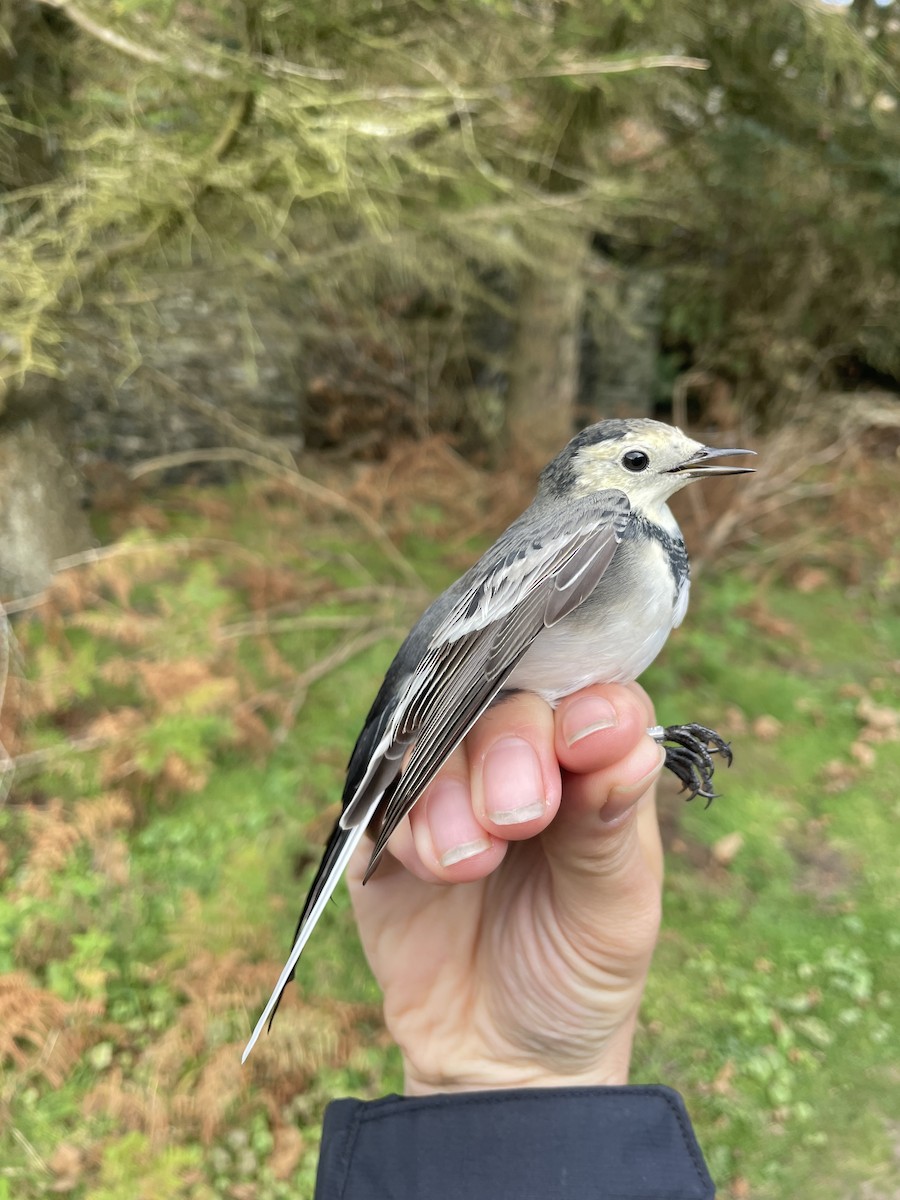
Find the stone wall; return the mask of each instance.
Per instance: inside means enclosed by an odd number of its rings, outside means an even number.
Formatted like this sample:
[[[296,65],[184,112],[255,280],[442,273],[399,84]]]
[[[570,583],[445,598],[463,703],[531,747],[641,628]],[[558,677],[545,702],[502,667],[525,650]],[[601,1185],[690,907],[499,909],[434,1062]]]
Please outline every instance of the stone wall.
[[[133,314],[110,306],[85,313],[78,320],[84,336],[71,346],[63,387],[81,463],[106,459],[127,466],[141,460],[200,447],[235,445],[267,452],[295,453],[302,448],[305,381],[302,328],[309,318],[309,302],[300,287],[287,281],[242,277],[225,279],[198,272],[145,280],[150,306]]]

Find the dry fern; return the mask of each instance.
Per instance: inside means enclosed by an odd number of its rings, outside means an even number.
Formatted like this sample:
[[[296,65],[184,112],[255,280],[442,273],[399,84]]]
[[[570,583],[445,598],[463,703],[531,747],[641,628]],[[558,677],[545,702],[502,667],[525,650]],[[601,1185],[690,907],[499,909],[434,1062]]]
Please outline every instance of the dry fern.
[[[203,950],[170,977],[171,985],[186,999],[176,1022],[142,1052],[128,1080],[115,1068],[90,1092],[85,1111],[110,1117],[122,1128],[142,1132],[158,1143],[189,1134],[210,1145],[228,1125],[249,1112],[258,1088],[262,1087],[277,1124],[279,1112],[325,1067],[344,1063],[360,1043],[359,1022],[378,1020],[372,1007],[331,1002],[313,1007],[287,1000],[280,1018],[280,1037],[262,1045],[248,1068],[241,1068],[240,1057],[249,1012],[255,1012],[271,981],[275,963],[247,963],[234,953],[218,956]]]
[[[142,613],[136,613],[104,605],[74,613],[68,619],[68,624],[86,630],[96,637],[109,639],[124,647],[139,648],[162,636],[165,632],[166,622],[161,618]]]
[[[46,619],[47,615],[54,613],[58,616],[83,610],[95,603],[98,597],[94,582],[87,571],[71,569],[57,572],[45,593],[42,609],[42,619]]]
[[[166,756],[161,770],[158,774],[160,784],[166,792],[175,793],[195,793],[201,791],[208,781],[209,775],[209,770],[202,766],[192,765],[182,756],[175,753],[171,753]]]
[[[92,844],[99,842],[112,832],[130,827],[134,819],[134,810],[125,793],[118,791],[110,791],[95,799],[80,801],[74,806],[72,819],[74,826],[80,837]]]
[[[170,1142],[173,1123],[169,1097],[166,1092],[135,1081],[130,1070],[128,1079],[119,1065],[114,1065],[86,1095],[83,1104],[83,1111],[88,1116],[104,1116],[110,1119],[119,1130],[144,1132],[155,1146]]]
[[[185,712],[200,714],[230,711],[240,698],[240,686],[237,678],[217,676],[208,663],[198,659],[186,659],[176,662],[140,662],[137,667],[144,688],[160,712]]]
[[[195,658],[185,658],[177,662],[140,662],[136,668],[148,696],[158,708],[164,711],[177,710],[181,699],[185,694],[209,683],[215,677],[208,662]]]
[[[62,800],[52,799],[45,807],[31,806],[27,809],[27,821],[31,842],[22,874],[21,890],[30,895],[43,897],[49,894],[53,876],[62,870],[81,838],[79,832],[67,819]]]
[[[235,954],[220,958],[203,953],[174,975],[171,983],[188,999],[175,1023],[144,1051],[130,1080],[126,1081],[121,1072],[113,1071],[93,1089],[87,1101],[87,1112],[109,1116],[126,1129],[143,1132],[158,1143],[169,1140],[174,1128],[182,1138],[187,1131],[209,1144],[220,1133],[236,1103],[249,1098],[250,1075],[240,1065],[241,1039],[235,1035],[234,1012],[245,1012],[249,993],[255,1000],[267,982],[272,968],[240,962]]]
[[[416,512],[422,504],[431,504],[440,510],[442,523],[448,528],[477,532],[483,524],[492,484],[490,477],[460,457],[444,438],[437,436],[414,442],[396,441],[383,462],[367,464],[359,469],[350,493],[353,499],[379,520],[389,525],[392,537],[397,540],[417,528]],[[494,531],[501,528],[499,521]]]
[[[104,712],[89,722],[82,730],[83,736],[100,744],[105,743],[122,741],[140,729],[146,719],[138,708],[123,706],[118,708]]]
[[[217,1047],[205,1061],[196,1079],[177,1093],[173,1103],[173,1114],[179,1126],[196,1129],[204,1145],[209,1145],[224,1127],[228,1116],[236,1102],[248,1093],[248,1081],[241,1065],[239,1054],[233,1042]]]
[[[28,976],[20,972],[0,975],[0,1063],[11,1061],[16,1074],[40,1074],[54,1087],[61,1086],[86,1049],[96,1037],[96,1018],[103,1009],[97,1004],[69,1004],[46,990],[34,986]]]
[[[272,735],[265,723],[248,704],[243,704],[234,711],[235,730],[238,743],[242,746],[257,754],[264,754],[271,750],[273,743]]]

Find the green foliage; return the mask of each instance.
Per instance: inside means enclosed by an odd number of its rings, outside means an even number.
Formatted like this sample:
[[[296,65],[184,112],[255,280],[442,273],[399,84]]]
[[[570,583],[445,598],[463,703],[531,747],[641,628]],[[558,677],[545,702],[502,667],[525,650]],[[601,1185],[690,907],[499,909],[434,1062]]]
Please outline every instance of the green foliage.
[[[297,1050],[285,1060],[268,1055],[247,1073],[237,1069],[248,1020],[277,972],[281,946],[270,917],[273,897],[297,888],[292,861],[280,857],[289,813],[291,854],[311,863],[312,851],[294,816],[315,824],[317,808],[333,802],[347,745],[340,723],[360,720],[363,688],[347,693],[345,676],[323,710],[306,717],[297,672],[328,683],[330,667],[378,645],[403,602],[394,574],[346,522],[310,528],[302,511],[274,520],[280,502],[264,489],[240,489],[233,506],[216,501],[217,522],[202,516],[207,497],[183,495],[178,525],[187,532],[169,541],[134,535],[59,578],[38,613],[17,627],[27,676],[14,736],[27,744],[11,799],[0,811],[0,1059],[17,1084],[1,1098],[0,1160],[19,1197],[42,1194],[22,1152],[47,1162],[56,1182],[78,1195],[211,1195],[216,1186],[252,1186],[256,1195],[280,1200],[309,1185],[315,1173],[316,1137],[293,1138],[294,1093],[305,1088],[312,1099],[303,1120],[316,1127],[330,1087],[375,1091],[385,1056],[372,1050],[375,991],[359,949],[344,950],[348,914],[330,932],[331,960],[322,965],[316,1002],[286,1010]],[[315,541],[319,559],[305,576],[295,566]],[[365,609],[347,588],[366,588]],[[253,1131],[249,1144],[238,1145],[244,1126]],[[232,1155],[222,1169],[216,1147]],[[241,542],[227,536],[240,523]]]
[[[688,705],[718,717],[730,702],[737,762],[721,786],[725,794],[701,819],[681,815],[675,851],[669,858],[666,922],[643,1013],[649,1034],[637,1047],[637,1078],[656,1079],[677,1073],[694,1098],[690,1108],[717,1181],[768,1199],[810,1193],[838,1200],[853,1190],[853,1178],[880,1179],[889,1193],[892,1187],[890,1135],[884,1116],[891,1110],[897,1042],[894,1012],[900,993],[893,913],[900,899],[894,831],[897,813],[894,779],[900,766],[899,726],[883,738],[866,719],[871,695],[897,717],[900,693],[895,677],[880,675],[878,665],[893,661],[900,609],[877,602],[868,586],[852,590],[821,583],[808,595],[785,585],[768,586],[763,598],[749,577],[703,581],[687,628],[679,634],[675,658],[652,669],[646,685],[660,698],[663,720],[680,719]],[[723,849],[737,832],[738,849]]]
[[[173,536],[131,541],[61,575],[45,604],[17,627],[27,676],[27,720],[15,732],[24,761],[10,799],[0,813],[0,1057],[11,1086],[0,1095],[0,1194],[35,1200],[50,1188],[74,1196],[252,1196],[281,1200],[312,1192],[322,1111],[335,1095],[375,1096],[403,1089],[398,1059],[381,1026],[377,993],[356,940],[347,896],[338,894],[274,1029],[241,1072],[240,1048],[279,970],[308,877],[334,813],[350,744],[396,643],[425,597],[398,586],[397,571],[350,522],[287,509],[276,488],[243,487],[222,494],[168,493],[164,508],[180,512]],[[786,555],[762,577],[752,566],[697,580],[691,614],[647,679],[663,722],[704,718],[732,736],[737,760],[720,784],[725,795],[706,811],[669,793],[661,802],[668,842],[665,924],[640,1021],[633,1079],[666,1082],[682,1090],[723,1196],[811,1196],[840,1200],[874,1179],[886,1195],[897,1188],[889,1125],[895,1109],[896,1007],[900,1000],[896,842],[900,693],[894,663],[900,630],[898,591],[883,587],[897,513],[890,506],[862,549],[847,551],[854,514],[831,496],[827,521],[803,514],[820,547],[841,546],[835,570],[802,579],[808,564]],[[439,512],[437,471],[427,472],[435,489],[394,514],[397,531],[427,517],[434,537],[403,543],[435,590],[448,582],[475,550]],[[457,463],[445,489],[478,512],[492,493]],[[894,476],[888,467],[864,489],[854,471],[847,496],[872,515]],[[179,768],[160,754],[163,729]],[[308,676],[306,704],[295,689]]]
[[[172,1146],[160,1151],[153,1150],[145,1136],[139,1133],[129,1133],[107,1144],[104,1150],[97,1182],[92,1191],[97,1200],[157,1200],[162,1196],[176,1198],[189,1196],[201,1200],[212,1195],[212,1191],[197,1187],[197,1178],[202,1160],[199,1147]]]

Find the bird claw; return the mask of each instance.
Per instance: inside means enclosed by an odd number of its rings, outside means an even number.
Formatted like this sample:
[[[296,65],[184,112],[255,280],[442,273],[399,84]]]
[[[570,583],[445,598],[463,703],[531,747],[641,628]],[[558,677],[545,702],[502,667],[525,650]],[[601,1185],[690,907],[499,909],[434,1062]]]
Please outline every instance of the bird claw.
[[[695,723],[682,725],[652,728],[649,732],[665,749],[665,765],[681,783],[681,790],[689,792],[688,801],[700,795],[707,801],[706,808],[717,795],[712,789],[712,779],[715,768],[712,756],[719,753],[730,768],[733,758],[731,747],[715,731]]]

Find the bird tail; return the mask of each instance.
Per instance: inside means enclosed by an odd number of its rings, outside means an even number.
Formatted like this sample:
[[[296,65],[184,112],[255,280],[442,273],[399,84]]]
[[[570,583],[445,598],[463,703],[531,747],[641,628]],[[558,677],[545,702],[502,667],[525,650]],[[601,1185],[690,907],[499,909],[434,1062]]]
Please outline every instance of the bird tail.
[[[300,917],[293,946],[284,968],[243,1052],[241,1062],[245,1062],[266,1024],[270,1026],[285,989],[293,976],[296,965],[302,952],[338,883],[350,859],[366,830],[370,814],[351,829],[342,829],[339,823],[332,832]]]

